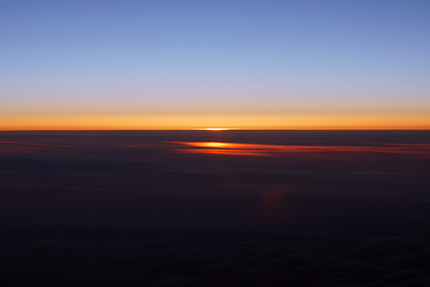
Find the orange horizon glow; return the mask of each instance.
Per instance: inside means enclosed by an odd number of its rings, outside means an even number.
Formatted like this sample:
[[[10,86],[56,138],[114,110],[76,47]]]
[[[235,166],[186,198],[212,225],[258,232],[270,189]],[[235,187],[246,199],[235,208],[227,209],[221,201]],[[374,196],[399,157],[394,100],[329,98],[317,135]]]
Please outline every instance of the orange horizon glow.
[[[426,130],[430,129],[430,114],[413,114],[290,114],[286,115],[280,114],[229,114],[225,115],[217,114],[171,114],[163,115],[159,114],[149,115],[68,115],[34,116],[0,116],[0,131],[24,130],[196,130],[219,131],[232,129],[253,130],[366,130],[374,129],[378,130],[401,130],[405,129]]]

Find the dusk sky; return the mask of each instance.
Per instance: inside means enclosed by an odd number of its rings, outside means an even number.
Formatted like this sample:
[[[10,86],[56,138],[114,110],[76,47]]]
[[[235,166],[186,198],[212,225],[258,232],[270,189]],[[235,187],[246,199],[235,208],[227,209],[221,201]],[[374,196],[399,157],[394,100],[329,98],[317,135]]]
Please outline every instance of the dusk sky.
[[[90,1],[0,1],[0,129],[178,129],[220,127],[230,128],[285,129],[353,128],[430,129],[430,1],[365,0],[313,1],[181,1]]]

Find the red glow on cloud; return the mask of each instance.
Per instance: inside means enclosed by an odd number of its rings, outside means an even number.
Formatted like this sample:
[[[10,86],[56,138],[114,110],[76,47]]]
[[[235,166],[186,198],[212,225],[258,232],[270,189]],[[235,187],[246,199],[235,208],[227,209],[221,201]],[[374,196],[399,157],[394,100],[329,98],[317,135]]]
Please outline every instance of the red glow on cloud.
[[[421,155],[430,155],[430,144],[400,144],[384,146],[317,146],[295,145],[279,145],[257,144],[236,143],[218,142],[174,142],[178,144],[188,147],[184,149],[179,149],[180,152],[187,153],[219,154],[232,155],[271,156],[272,155],[286,153],[333,152],[351,152],[374,153],[414,154]]]

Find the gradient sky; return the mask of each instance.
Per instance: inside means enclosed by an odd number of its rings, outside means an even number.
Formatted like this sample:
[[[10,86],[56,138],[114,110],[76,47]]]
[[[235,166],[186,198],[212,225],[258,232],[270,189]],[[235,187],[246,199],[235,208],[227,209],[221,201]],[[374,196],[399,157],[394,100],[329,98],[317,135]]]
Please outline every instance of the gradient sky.
[[[123,128],[127,129],[227,127],[236,128],[430,128],[430,1],[363,0],[313,1],[240,1],[236,0],[192,1],[181,0],[127,1],[90,0],[80,1],[0,1],[0,129],[54,129]]]

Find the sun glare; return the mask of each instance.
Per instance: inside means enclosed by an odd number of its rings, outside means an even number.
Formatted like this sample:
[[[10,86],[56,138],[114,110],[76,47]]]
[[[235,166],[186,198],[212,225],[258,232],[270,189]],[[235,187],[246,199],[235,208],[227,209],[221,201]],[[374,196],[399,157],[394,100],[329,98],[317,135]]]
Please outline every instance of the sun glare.
[[[194,143],[186,143],[189,145],[199,147],[217,148],[231,148],[231,145],[235,145],[234,144],[219,142],[198,142]]]
[[[229,130],[229,128],[204,128],[200,130],[213,131],[220,131]]]

